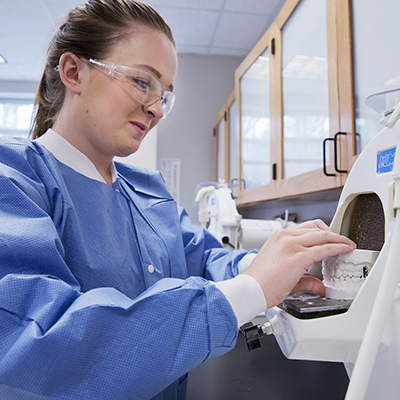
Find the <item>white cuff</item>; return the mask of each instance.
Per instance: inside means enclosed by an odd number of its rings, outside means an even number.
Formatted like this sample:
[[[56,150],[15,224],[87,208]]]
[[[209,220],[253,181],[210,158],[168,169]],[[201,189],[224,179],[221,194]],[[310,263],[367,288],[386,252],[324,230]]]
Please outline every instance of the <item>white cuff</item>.
[[[240,261],[238,265],[238,273],[240,274],[247,270],[250,265],[254,259],[256,257],[257,253],[250,253],[246,255],[240,260]]]
[[[248,275],[239,275],[234,278],[227,280],[218,282],[214,282],[215,286],[223,293],[229,302],[237,318],[237,324],[239,328],[246,323],[259,314],[265,311],[267,307],[266,301],[261,287],[255,279]]]

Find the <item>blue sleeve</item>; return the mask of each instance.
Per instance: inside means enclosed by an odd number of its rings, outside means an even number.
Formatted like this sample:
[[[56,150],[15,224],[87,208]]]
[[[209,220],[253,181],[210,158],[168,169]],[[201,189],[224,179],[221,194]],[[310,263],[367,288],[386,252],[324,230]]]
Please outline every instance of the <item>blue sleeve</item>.
[[[13,399],[49,398],[54,399],[150,399],[198,364],[228,351],[234,347],[237,335],[236,318],[227,300],[216,287],[198,276],[183,280],[168,278],[160,281],[134,300],[111,288],[97,288],[82,294],[79,284],[69,269],[63,245],[64,240],[62,226],[56,229],[53,221],[61,211],[54,200],[60,196],[59,190],[50,190],[41,181],[45,173],[45,166],[40,166],[41,176],[36,175],[28,164],[40,161],[20,159],[11,151],[8,165],[0,164],[0,398],[5,392]],[[1,161],[6,157],[3,151]],[[46,179],[54,179],[49,175]]]
[[[131,399],[150,399],[188,371],[206,360],[222,354],[233,348],[237,337],[236,320],[225,298],[212,284],[205,282],[200,278],[190,278],[186,280],[163,279],[133,301],[112,288],[100,288],[81,294],[62,281],[53,277],[37,275],[9,275],[0,280],[0,326],[1,338],[0,385],[56,398],[71,399]]]
[[[189,275],[201,276],[209,280],[218,281],[229,279],[235,277],[238,273],[238,265],[241,260],[248,252],[244,250],[238,250],[232,251],[226,248],[207,230],[199,226],[193,225],[185,210],[180,208],[180,220],[186,259]]]

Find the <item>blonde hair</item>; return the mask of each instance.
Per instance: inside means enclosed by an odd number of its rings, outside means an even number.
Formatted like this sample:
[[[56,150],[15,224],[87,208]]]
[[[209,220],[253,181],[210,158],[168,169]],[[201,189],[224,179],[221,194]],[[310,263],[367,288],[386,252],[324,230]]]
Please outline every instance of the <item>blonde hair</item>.
[[[38,89],[35,100],[34,114],[30,131],[32,139],[38,138],[51,128],[63,104],[65,93],[65,86],[61,80],[57,69],[60,57],[66,52],[71,52],[78,57],[104,59],[112,52],[114,46],[130,36],[134,29],[133,23],[139,26],[145,26],[163,32],[171,41],[175,45],[174,39],[170,29],[163,19],[152,7],[138,0],[89,0],[84,4],[76,7],[68,15],[65,21],[59,28],[50,43],[47,53],[47,62]]]

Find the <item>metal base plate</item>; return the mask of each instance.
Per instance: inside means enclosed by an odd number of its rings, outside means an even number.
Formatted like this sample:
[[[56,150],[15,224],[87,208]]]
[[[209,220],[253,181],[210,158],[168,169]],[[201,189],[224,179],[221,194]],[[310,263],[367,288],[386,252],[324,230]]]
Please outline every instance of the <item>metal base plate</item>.
[[[283,309],[287,312],[298,318],[304,319],[315,318],[346,312],[349,308],[353,300],[333,299],[318,296],[317,294],[301,292],[290,296],[282,303]]]

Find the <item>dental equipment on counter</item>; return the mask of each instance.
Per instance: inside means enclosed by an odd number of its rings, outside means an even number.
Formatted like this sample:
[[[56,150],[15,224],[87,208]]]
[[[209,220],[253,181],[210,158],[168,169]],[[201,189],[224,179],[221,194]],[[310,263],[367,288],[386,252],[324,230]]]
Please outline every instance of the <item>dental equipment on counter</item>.
[[[268,322],[253,329],[250,339],[273,333],[282,351],[287,358],[338,362],[344,362],[351,378],[345,400],[378,399],[399,399],[400,388],[400,210],[400,156],[395,157],[400,137],[400,125],[398,121],[400,114],[400,89],[379,93],[368,98],[365,103],[383,115],[381,122],[387,126],[374,137],[361,153],[351,170],[343,189],[331,226],[333,231],[347,236],[357,243],[357,249],[350,254],[326,259],[321,263],[315,263],[308,272],[322,278],[327,290],[326,297],[301,293],[288,297],[280,306],[267,310],[265,315]],[[389,96],[398,97],[388,105]]]
[[[199,207],[198,216],[200,224],[207,229],[227,248],[232,250],[239,249],[244,249],[250,251],[254,249],[260,249],[271,234],[277,230],[282,229],[295,224],[295,222],[289,221],[289,214],[286,209],[281,217],[271,220],[245,219],[238,213],[232,192],[227,183],[221,182],[218,184],[208,185],[199,189],[196,196],[195,201],[200,203]]]

